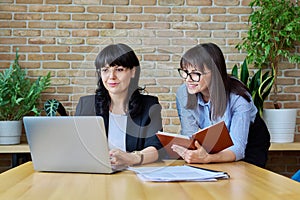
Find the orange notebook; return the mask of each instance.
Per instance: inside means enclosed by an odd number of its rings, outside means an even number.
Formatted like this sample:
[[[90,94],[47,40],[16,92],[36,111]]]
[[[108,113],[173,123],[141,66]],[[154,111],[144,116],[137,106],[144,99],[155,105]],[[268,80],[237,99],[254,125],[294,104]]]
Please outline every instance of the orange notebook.
[[[196,139],[200,143],[207,152],[212,154],[223,150],[233,145],[232,141],[227,128],[223,120],[215,124],[205,128],[193,134],[191,137],[179,134],[160,132],[156,133],[157,136],[167,152],[170,158],[179,158],[179,155],[170,148],[174,144],[180,145],[192,150],[196,148],[194,144]]]

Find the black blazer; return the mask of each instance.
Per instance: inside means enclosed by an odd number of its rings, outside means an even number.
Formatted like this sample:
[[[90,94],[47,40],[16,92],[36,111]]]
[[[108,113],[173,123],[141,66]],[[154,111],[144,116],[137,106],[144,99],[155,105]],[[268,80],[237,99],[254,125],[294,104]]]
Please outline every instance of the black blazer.
[[[143,109],[140,115],[133,118],[129,116],[127,120],[126,141],[126,151],[131,152],[136,150],[138,151],[150,146],[154,147],[158,150],[162,150],[162,146],[156,135],[157,131],[161,131],[162,129],[161,106],[158,101],[158,98],[153,96],[147,95],[142,95]],[[90,95],[88,96],[84,96],[80,98],[76,110],[75,115],[86,116],[96,116],[95,105],[95,95]],[[109,115],[104,115],[106,116],[102,116],[104,120],[106,131],[108,134],[109,120]]]

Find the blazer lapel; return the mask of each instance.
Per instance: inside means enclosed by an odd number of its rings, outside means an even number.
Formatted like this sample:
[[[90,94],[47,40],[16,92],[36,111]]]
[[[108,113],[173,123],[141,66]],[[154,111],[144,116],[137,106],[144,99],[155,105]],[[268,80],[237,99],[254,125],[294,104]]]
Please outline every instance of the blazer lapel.
[[[126,133],[126,150],[130,152],[138,149],[141,148],[139,144],[138,143],[140,137],[143,137],[139,134],[141,134],[142,118],[140,117],[131,118],[130,115],[128,115]]]

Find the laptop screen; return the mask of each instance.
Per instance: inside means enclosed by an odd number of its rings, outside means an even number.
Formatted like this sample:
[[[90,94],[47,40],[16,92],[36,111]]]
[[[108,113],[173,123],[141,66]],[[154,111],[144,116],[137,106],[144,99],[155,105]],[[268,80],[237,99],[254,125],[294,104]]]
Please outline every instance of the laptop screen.
[[[23,120],[26,134],[31,153],[32,159],[35,170],[40,171],[74,172],[95,173],[113,173],[114,171],[110,163],[106,133],[104,125],[103,118],[99,116],[58,116],[52,117],[40,116],[36,117],[24,117]]]

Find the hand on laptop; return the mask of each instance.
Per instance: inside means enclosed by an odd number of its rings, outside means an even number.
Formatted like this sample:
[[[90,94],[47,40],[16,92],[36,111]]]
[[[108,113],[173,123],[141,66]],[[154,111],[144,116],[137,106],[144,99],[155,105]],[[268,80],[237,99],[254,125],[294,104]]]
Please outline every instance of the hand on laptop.
[[[141,158],[140,156],[136,154],[130,153],[125,152],[119,149],[113,149],[108,153],[110,153],[110,157],[111,163],[113,166],[119,166],[117,167],[124,166],[129,166],[134,165],[140,163]]]

